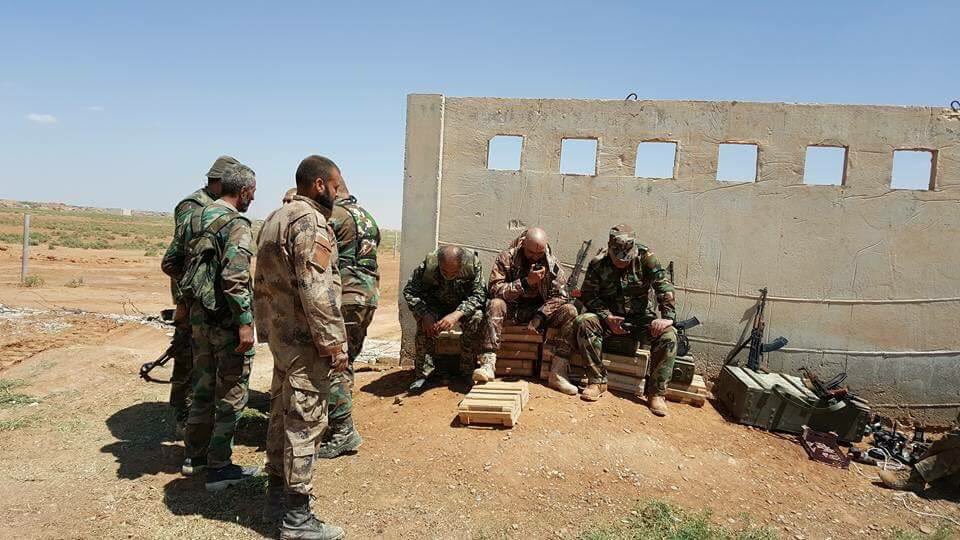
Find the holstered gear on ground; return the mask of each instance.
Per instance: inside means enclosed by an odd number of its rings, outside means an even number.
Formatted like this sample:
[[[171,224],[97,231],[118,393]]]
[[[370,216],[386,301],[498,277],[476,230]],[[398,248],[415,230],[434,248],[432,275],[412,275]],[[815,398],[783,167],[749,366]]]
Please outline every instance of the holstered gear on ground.
[[[327,524],[315,517],[309,506],[310,496],[301,494],[288,494],[286,498],[286,511],[280,527],[280,539],[285,540],[339,540],[345,537],[345,531],[339,527]]]
[[[576,395],[578,391],[576,386],[569,382],[567,376],[569,361],[567,358],[555,354],[551,363],[548,383],[550,387],[562,393],[569,395]]]
[[[490,352],[485,352],[479,356],[480,367],[474,370],[472,377],[473,383],[485,383],[495,380],[495,373],[496,357],[494,353]]]

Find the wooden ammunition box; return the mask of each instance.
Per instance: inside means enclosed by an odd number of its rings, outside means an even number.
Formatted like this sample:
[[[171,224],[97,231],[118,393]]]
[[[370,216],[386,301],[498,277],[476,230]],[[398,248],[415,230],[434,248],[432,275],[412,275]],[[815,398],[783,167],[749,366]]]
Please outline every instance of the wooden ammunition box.
[[[486,424],[500,425],[511,427],[516,423],[522,411],[526,406],[529,400],[529,387],[525,381],[513,382],[504,382],[497,381],[479,385],[474,385],[458,406],[458,418],[463,425]]]
[[[496,364],[495,374],[499,377],[504,376],[524,377],[533,376],[535,360],[525,359],[506,359],[498,357]]]
[[[681,384],[673,382],[668,384],[666,398],[671,401],[689,404],[698,407],[702,407],[705,403],[708,396],[708,391],[702,376],[694,375],[693,379],[690,384]]]
[[[443,331],[437,338],[435,354],[440,355],[459,355],[461,350],[460,345],[460,341],[462,332],[458,331]]]

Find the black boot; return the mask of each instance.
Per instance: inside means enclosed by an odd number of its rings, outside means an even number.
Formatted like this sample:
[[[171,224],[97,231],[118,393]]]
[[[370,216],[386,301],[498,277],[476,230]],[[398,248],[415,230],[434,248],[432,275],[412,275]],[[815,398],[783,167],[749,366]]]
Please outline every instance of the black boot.
[[[309,495],[297,494],[286,494],[286,512],[283,518],[280,529],[280,540],[339,540],[345,538],[345,531],[339,527],[327,524],[317,519],[311,512],[309,506]]]
[[[284,514],[284,499],[285,487],[284,478],[277,476],[269,475],[266,496],[266,500],[262,516],[263,521],[269,523],[276,523],[280,521]]]
[[[331,459],[350,452],[354,452],[362,445],[362,439],[356,429],[351,415],[346,417],[332,422],[330,428],[331,436],[318,447],[316,453],[316,457],[322,459]]]

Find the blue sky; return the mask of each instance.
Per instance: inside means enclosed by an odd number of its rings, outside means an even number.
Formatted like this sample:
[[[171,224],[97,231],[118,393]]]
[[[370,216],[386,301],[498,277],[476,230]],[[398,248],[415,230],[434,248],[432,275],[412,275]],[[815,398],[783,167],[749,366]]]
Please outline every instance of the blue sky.
[[[300,159],[313,152],[328,155],[340,164],[354,192],[387,228],[400,226],[406,95],[415,92],[468,96],[622,98],[633,90],[643,99],[715,99],[945,106],[952,99],[960,99],[960,58],[956,55],[959,2],[672,2],[485,2],[216,3],[42,2],[6,3],[0,18],[0,197],[163,210],[203,182],[203,175],[215,156],[229,152],[258,171],[259,188],[252,214],[262,217],[276,206]]]

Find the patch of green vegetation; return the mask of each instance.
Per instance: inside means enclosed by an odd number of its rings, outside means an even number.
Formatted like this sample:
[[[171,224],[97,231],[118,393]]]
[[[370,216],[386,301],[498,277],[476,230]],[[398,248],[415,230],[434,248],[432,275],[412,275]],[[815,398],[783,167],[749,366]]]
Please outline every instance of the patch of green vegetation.
[[[6,420],[0,420],[0,432],[5,432],[12,431],[30,426],[34,422],[34,417],[23,417],[21,418]]]
[[[13,391],[18,388],[26,385],[25,381],[18,379],[0,379],[0,408],[5,408],[26,405],[39,402],[32,396],[15,392]]]
[[[45,286],[45,280],[38,275],[28,275],[20,284],[21,287],[32,288],[39,288]]]
[[[732,530],[712,523],[710,512],[689,512],[662,501],[653,500],[635,510],[618,526],[588,530],[580,535],[580,540],[773,540],[777,538],[776,533],[770,529],[753,527],[748,523],[742,528]]]
[[[913,533],[900,530],[896,530],[892,538],[894,540],[948,540],[957,538],[957,534],[954,528],[941,525],[934,533],[929,535],[924,533]]]

